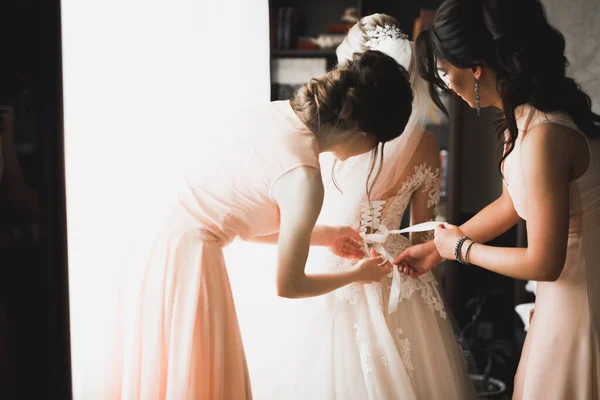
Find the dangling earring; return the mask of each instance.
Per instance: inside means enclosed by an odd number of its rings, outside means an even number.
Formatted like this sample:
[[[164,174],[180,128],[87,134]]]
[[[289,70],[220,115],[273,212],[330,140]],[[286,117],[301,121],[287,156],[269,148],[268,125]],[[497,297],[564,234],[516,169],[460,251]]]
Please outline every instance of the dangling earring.
[[[477,115],[479,116],[481,112],[480,93],[480,87],[478,79],[475,79],[475,83],[476,101],[476,107]]]

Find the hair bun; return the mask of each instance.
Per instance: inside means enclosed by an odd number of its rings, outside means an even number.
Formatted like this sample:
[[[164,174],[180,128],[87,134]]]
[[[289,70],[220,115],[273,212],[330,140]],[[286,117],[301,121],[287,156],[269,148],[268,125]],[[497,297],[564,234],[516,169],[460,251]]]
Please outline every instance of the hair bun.
[[[413,96],[407,71],[392,58],[379,51],[368,51],[361,54],[356,52],[350,60],[322,77],[313,79],[301,88],[297,93],[293,103],[295,109],[303,113],[309,126],[316,131],[327,125],[343,130],[357,130],[374,135],[379,142],[386,142],[395,138],[403,132],[412,111]]]

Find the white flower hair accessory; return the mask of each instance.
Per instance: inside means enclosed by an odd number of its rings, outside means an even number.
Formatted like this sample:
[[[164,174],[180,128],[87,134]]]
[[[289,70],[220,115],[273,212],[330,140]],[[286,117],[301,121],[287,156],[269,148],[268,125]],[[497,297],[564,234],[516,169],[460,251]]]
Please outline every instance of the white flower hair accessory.
[[[408,39],[408,35],[404,34],[397,26],[393,25],[386,24],[383,26],[378,26],[373,30],[367,32],[367,35],[371,38],[364,45],[372,49],[377,47],[382,41],[391,40],[404,39]]]

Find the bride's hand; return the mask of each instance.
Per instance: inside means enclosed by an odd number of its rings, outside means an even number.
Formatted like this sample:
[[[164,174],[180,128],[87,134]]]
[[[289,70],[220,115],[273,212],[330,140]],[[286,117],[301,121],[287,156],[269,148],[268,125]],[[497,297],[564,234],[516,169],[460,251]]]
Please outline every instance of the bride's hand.
[[[388,261],[373,250],[371,250],[371,254],[372,258],[365,259],[356,264],[355,269],[357,276],[356,281],[362,283],[373,283],[378,282],[391,272],[392,266]]]
[[[338,227],[328,227],[327,236],[327,246],[331,252],[340,257],[352,259],[364,259],[365,254],[362,248],[362,239],[358,232],[347,226],[340,226]]]
[[[399,271],[412,277],[417,277],[433,269],[442,259],[433,241],[432,241],[412,246],[408,248],[394,260],[393,265],[399,269]]]

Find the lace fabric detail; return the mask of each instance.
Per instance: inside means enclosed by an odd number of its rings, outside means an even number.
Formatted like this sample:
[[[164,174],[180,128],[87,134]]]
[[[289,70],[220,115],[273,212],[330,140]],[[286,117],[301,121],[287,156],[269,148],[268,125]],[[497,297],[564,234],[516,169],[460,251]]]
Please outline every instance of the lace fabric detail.
[[[369,375],[372,371],[372,366],[370,361],[371,355],[366,344],[362,342],[362,337],[360,325],[358,323],[354,323],[355,335],[355,341],[359,352],[360,360],[365,380],[369,379]]]
[[[425,163],[415,167],[415,173],[407,179],[398,193],[398,195],[409,193],[411,194],[421,187],[424,192],[429,191],[429,199],[427,204],[428,208],[436,207],[440,200],[440,173],[439,168],[433,171],[431,166],[429,166]]]
[[[402,216],[406,209],[414,192],[421,190],[429,192],[428,208],[436,207],[440,199],[439,182],[439,170],[434,170],[425,163],[415,167],[415,172],[403,184],[397,195],[387,200],[366,202],[361,205],[359,212],[352,224],[353,228],[359,231],[364,231],[367,227],[376,230],[383,226],[391,230],[400,226]],[[438,313],[441,318],[446,319],[447,315],[438,287],[439,285],[433,273],[429,272],[417,278],[412,278],[400,273],[401,285],[399,302],[411,299],[415,292],[420,292],[422,299],[431,311]],[[352,305],[359,304],[368,285],[353,283],[335,291],[335,295],[338,300]],[[389,235],[383,246],[392,257],[396,257],[411,245],[410,240],[403,235]],[[383,311],[382,289],[390,290],[393,274],[389,274],[381,284],[372,284],[372,289],[376,291],[378,298],[377,304]],[[332,261],[327,263],[335,269],[348,269],[353,267],[357,261],[332,256]]]
[[[434,240],[435,236],[434,230],[429,232],[425,233],[422,238],[422,241],[423,243],[428,242]]]
[[[362,285],[357,283],[353,283],[346,286],[335,291],[336,296],[340,301],[345,302],[351,305],[355,305],[359,303],[361,293],[363,289]]]
[[[429,272],[417,278],[412,278],[401,275],[401,288],[400,303],[405,299],[410,299],[415,292],[420,291],[421,293],[421,297],[430,310],[438,313],[441,318],[447,319],[447,313],[445,309],[443,301],[438,289],[439,284],[433,273]]]
[[[411,355],[411,344],[408,338],[403,338],[403,333],[402,329],[398,328],[395,331],[396,339],[396,343],[402,359],[408,374],[412,378],[414,378],[414,366],[412,362]]]

